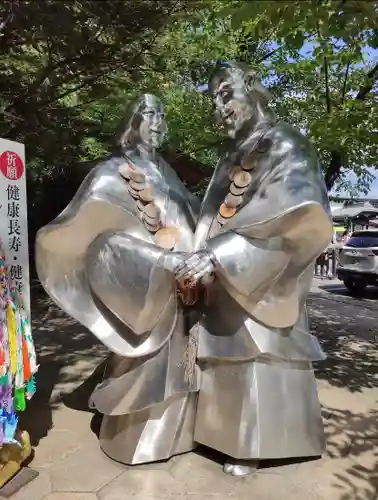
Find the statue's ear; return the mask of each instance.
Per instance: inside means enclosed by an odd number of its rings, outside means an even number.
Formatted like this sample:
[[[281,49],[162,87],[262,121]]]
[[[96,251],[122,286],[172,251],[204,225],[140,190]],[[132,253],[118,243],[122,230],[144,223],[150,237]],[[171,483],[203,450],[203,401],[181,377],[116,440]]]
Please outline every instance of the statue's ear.
[[[252,73],[248,73],[245,75],[244,82],[245,86],[247,91],[250,92],[253,90],[256,79],[256,75]]]

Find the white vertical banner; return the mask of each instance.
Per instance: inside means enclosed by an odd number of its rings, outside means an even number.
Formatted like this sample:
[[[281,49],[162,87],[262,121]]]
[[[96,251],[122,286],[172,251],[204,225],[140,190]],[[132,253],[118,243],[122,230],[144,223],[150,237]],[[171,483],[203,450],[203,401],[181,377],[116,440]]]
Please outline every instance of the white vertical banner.
[[[30,322],[30,290],[29,267],[28,232],[27,217],[26,177],[25,166],[25,148],[23,144],[0,138],[0,236],[6,256],[6,263],[14,285],[22,298]]]

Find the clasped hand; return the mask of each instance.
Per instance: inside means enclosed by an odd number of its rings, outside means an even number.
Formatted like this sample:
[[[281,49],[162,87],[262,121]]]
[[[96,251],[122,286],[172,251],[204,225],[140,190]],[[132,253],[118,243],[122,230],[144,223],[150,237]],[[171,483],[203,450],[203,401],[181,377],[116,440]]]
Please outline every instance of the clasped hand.
[[[188,280],[194,284],[195,284],[202,279],[206,280],[206,277],[210,275],[215,269],[215,265],[211,255],[209,251],[203,250],[194,253],[189,256],[184,263],[181,264],[176,268],[175,275],[177,281],[181,281]]]

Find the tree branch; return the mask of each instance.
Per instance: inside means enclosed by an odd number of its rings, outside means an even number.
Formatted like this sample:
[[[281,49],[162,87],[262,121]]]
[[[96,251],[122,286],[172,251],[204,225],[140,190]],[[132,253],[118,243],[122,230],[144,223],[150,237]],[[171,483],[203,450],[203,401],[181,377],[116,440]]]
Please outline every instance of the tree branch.
[[[364,100],[369,93],[372,89],[376,80],[378,79],[378,62],[367,75],[366,82],[360,89],[355,99],[358,100]]]
[[[79,63],[86,58],[93,56],[93,54],[89,52],[77,55],[72,55],[63,59],[56,63],[53,63],[51,56],[47,65],[42,69],[41,73],[30,86],[26,93],[20,95],[18,99],[8,106],[5,111],[9,111],[21,107],[34,95],[38,92],[38,90],[47,77],[59,68],[67,66],[75,62]],[[73,87],[72,90],[67,90],[55,98],[39,103],[39,106],[48,105],[58,100],[91,84],[109,72],[108,67],[106,70],[101,72],[97,75],[88,79],[77,87]],[[135,62],[138,57],[144,53],[144,50],[150,48],[154,43],[158,34],[159,33],[154,33],[151,43],[145,43],[133,58]],[[167,10],[166,15],[169,16],[175,13],[180,3],[179,0],[175,0]],[[103,26],[96,34],[94,40],[95,42],[104,33],[105,29]],[[13,0],[14,4],[18,6],[19,0]],[[12,11],[12,3],[11,5],[10,12],[12,16],[14,15]]]
[[[183,182],[189,186],[194,187],[212,175],[212,169],[204,164],[193,158],[189,155],[172,149],[164,149],[161,154],[176,172]]]
[[[343,86],[341,100],[341,106],[344,102],[346,93],[347,84],[347,80],[349,75],[350,61],[348,61],[345,73],[344,81]]]
[[[340,171],[343,165],[343,156],[341,152],[336,150],[331,151],[331,156],[329,165],[325,173],[325,181],[327,190],[329,191],[331,190],[340,174]]]
[[[324,61],[323,68],[324,66],[325,83],[326,101],[327,113],[331,115],[332,109],[332,103],[330,94],[329,83],[328,62],[327,58],[328,57],[324,56]]]
[[[325,179],[327,190],[331,189],[340,175],[340,171],[344,164],[344,156],[341,149],[339,150],[334,149],[334,150],[330,152],[331,156],[330,162],[325,175]],[[378,79],[378,62],[367,75],[367,83],[361,87],[355,99],[358,100],[364,100],[369,93],[372,89],[376,80]],[[344,81],[343,99],[345,97],[346,89],[346,83],[347,74]]]
[[[11,0],[9,8],[7,13],[2,19],[0,23],[0,37],[3,37],[4,35],[3,31],[7,26],[10,22],[12,22],[15,16],[13,9],[15,7],[19,7],[19,0]]]
[[[44,101],[38,102],[38,107],[48,106],[59,100],[83,89],[91,85],[106,75],[110,76],[108,66],[94,76],[86,79],[78,85],[72,88],[72,87],[57,95]],[[130,73],[129,66],[141,56],[145,50],[153,46],[159,34],[157,31],[148,42],[145,42],[131,60],[119,65],[113,71],[113,72],[122,68]],[[25,120],[11,129],[4,137],[9,138],[15,137],[25,125]],[[174,5],[178,4],[176,1]]]
[[[17,109],[18,107],[23,106],[30,97],[34,95],[45,80],[55,69],[55,66],[50,62],[42,69],[40,76],[36,78],[36,80],[32,83],[28,89],[24,94],[20,95],[18,99],[8,106],[5,111],[9,111],[13,109]]]
[[[323,57],[323,68],[325,80],[325,84],[326,104],[327,112],[329,115],[332,111],[332,103],[329,86],[329,69],[327,57],[325,54]],[[322,34],[320,28],[319,22],[316,23],[317,28],[317,32],[321,48],[323,49],[323,54],[326,44],[326,43]]]
[[[272,50],[268,53],[262,57],[257,61],[257,64],[259,64],[263,62],[264,61],[269,58],[280,50],[280,47],[277,48]]]
[[[64,107],[50,107],[49,109],[61,112],[65,112],[68,111],[75,109],[79,109],[95,102],[98,102],[98,97],[94,98],[76,105]]]

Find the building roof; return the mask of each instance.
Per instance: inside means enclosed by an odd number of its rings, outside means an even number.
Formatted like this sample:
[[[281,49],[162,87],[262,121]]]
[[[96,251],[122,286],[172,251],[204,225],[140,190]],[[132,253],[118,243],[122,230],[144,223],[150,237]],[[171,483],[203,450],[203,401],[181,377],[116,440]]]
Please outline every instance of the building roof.
[[[339,208],[335,208],[332,212],[332,219],[345,219],[362,218],[360,217],[369,218],[378,218],[378,201],[376,207],[368,201],[364,201],[363,203],[356,203],[350,206],[344,206]]]
[[[355,198],[343,197],[329,196],[330,201],[334,203],[338,203],[343,205],[344,206],[351,206],[349,205],[358,206],[362,206],[366,203],[370,204],[376,208],[378,208],[378,198]]]

